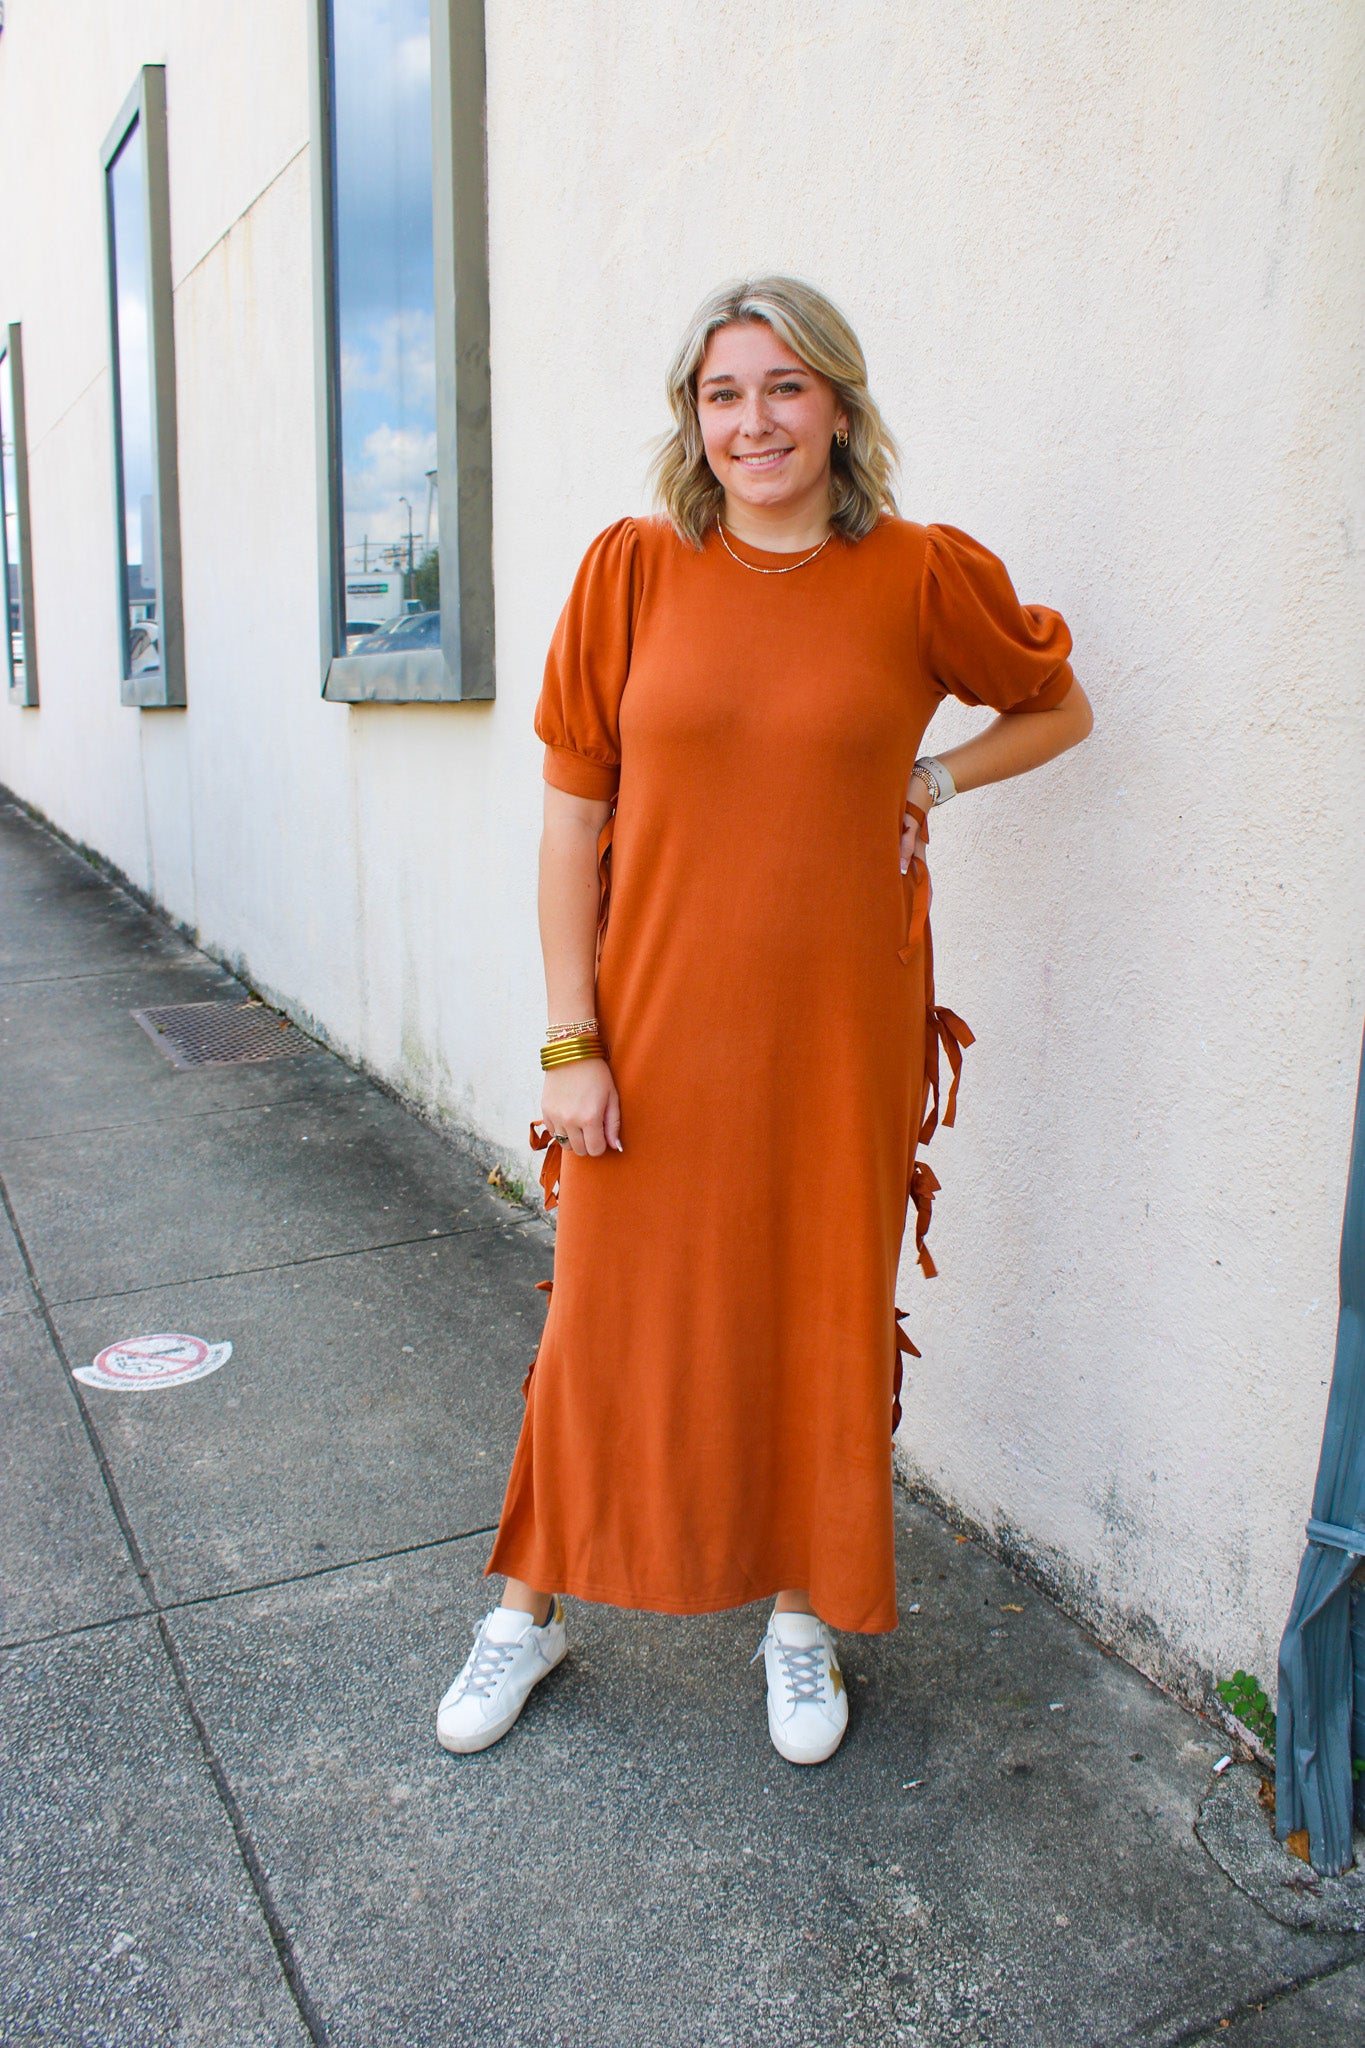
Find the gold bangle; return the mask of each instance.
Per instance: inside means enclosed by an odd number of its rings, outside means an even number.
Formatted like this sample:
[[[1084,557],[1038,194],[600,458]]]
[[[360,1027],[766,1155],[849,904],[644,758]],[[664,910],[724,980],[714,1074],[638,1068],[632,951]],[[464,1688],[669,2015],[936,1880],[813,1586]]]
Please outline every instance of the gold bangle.
[[[600,1058],[606,1060],[607,1048],[599,1034],[581,1034],[571,1038],[563,1039],[552,1045],[542,1046],[540,1054],[542,1069],[547,1071],[556,1066],[586,1059]]]

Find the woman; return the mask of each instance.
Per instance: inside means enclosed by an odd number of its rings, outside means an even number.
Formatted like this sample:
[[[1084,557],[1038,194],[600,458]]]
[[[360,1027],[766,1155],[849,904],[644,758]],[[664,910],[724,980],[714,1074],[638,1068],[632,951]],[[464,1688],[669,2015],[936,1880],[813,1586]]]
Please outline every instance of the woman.
[[[1033,769],[1084,739],[1092,714],[1067,662],[1072,637],[1056,611],[1020,605],[1001,562],[958,529],[902,521],[891,496],[894,444],[867,389],[864,355],[849,325],[823,295],[792,278],[768,277],[718,291],[697,311],[668,376],[674,423],[654,470],[664,517],[616,521],[589,547],[556,630],[535,721],[547,751],[539,913],[550,1016],[539,1145],[549,1202],[562,1182],[554,1287],[489,1570],[510,1575],[437,1715],[440,1742],[461,1752],[498,1740],[566,1647],[562,1595],[685,1615],[776,1597],[763,1642],[772,1743],[792,1763],[821,1762],[842,1740],[848,1709],[831,1630],[882,1632],[896,1627],[891,1466],[904,1338],[893,1296],[908,1202],[922,1267],[935,1176],[915,1155],[939,1121],[939,1046],[954,1076],[941,1121],[951,1122],[966,1025],[933,999],[926,814],[937,801]],[[1003,715],[941,759],[916,759],[924,729],[947,693]]]

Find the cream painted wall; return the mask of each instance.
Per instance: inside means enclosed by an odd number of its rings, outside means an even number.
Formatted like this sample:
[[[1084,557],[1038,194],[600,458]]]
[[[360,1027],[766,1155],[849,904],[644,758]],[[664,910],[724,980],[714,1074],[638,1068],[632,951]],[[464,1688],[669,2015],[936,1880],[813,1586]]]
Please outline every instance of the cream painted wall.
[[[932,821],[939,994],[974,1026],[957,1128],[934,1139],[936,1281],[902,1280],[917,1343],[901,1447],[910,1472],[1036,1567],[1144,1668],[1188,1687],[1238,1662],[1271,1676],[1311,1486],[1334,1337],[1337,1241],[1361,1027],[1364,469],[1360,437],[1365,255],[1359,236],[1365,20],[1347,4],[1215,0],[1078,9],[1059,0],[714,0],[706,8],[497,0],[487,9],[498,697],[494,706],[344,709],[317,697],[306,5],[12,0],[0,44],[0,190],[1,318],[24,320],[43,708],[0,707],[0,777],[72,835],[98,849],[262,987],[422,1106],[524,1167],[542,1005],[532,916],[539,759],[529,721],[549,632],[587,539],[641,496],[666,356],[691,305],[718,278],[753,266],[801,271],[842,301],[865,340],[876,389],[905,449],[905,512],[966,526],[1006,558],[1021,593],[1064,610],[1097,719],[1091,741],[1031,780],[967,796]],[[144,715],[118,707],[108,373],[98,146],[141,62],[167,62],[190,709]],[[945,746],[974,726],[951,705],[931,734]]]

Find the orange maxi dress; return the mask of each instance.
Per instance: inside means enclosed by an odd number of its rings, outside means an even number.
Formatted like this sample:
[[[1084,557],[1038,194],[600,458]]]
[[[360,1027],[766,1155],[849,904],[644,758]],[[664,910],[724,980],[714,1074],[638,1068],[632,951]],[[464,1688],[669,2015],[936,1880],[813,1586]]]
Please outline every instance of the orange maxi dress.
[[[1007,713],[1053,706],[1069,690],[1071,634],[1057,611],[1020,604],[1002,563],[962,531],[889,518],[855,544],[836,539],[792,574],[758,576],[728,556],[714,528],[697,552],[660,519],[621,519],[589,546],[554,636],[536,715],[548,782],[578,796],[616,802],[604,841],[598,1009],[621,1099],[623,1152],[589,1159],[550,1147],[543,1182],[559,1198],[553,1288],[488,1571],[610,1605],[684,1614],[731,1608],[800,1586],[835,1629],[878,1633],[896,1627],[891,1453],[904,1350],[894,1289],[908,1208],[924,1272],[934,1271],[924,1240],[936,1178],[916,1153],[939,1119],[940,1049],[955,1083],[970,1030],[935,1000],[925,867],[900,876],[899,841],[911,768],[934,710],[946,694]],[[731,541],[746,563],[771,570],[802,561]]]

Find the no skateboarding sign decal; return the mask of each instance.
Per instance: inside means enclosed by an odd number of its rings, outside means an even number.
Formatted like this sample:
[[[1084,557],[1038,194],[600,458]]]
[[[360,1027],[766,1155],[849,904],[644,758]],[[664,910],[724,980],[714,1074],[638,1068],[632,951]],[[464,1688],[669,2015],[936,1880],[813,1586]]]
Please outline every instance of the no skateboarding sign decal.
[[[101,1350],[91,1365],[74,1369],[74,1377],[88,1386],[119,1391],[148,1391],[185,1384],[214,1372],[232,1356],[231,1342],[211,1343],[196,1336],[174,1333],[160,1333],[118,1341]]]

